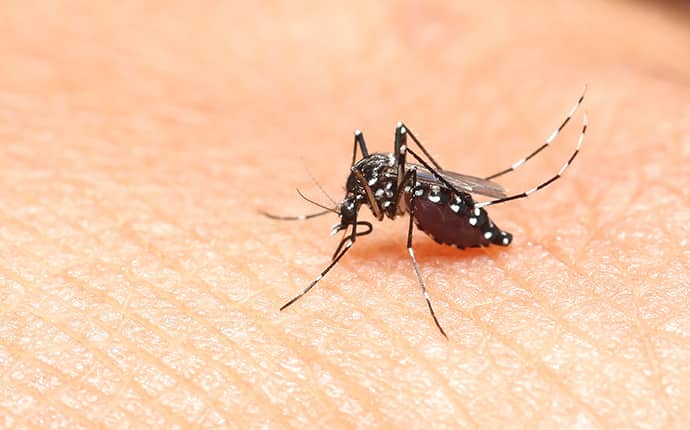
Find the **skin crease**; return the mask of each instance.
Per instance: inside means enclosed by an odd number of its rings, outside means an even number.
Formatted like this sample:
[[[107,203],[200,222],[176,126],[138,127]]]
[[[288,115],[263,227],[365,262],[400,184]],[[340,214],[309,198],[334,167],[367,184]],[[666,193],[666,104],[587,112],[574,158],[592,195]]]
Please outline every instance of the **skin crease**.
[[[0,17],[0,261],[0,428],[185,428],[688,428],[690,421],[690,311],[688,305],[690,258],[690,71],[687,60],[690,11],[681,5],[623,1],[604,4],[598,2],[461,4],[457,2],[327,2],[296,8],[294,3],[178,5],[170,3],[8,2]],[[392,151],[395,122],[404,120],[445,168],[484,176],[506,167],[541,144],[562,119],[586,82],[590,86],[582,108],[550,149],[501,182],[514,191],[525,190],[554,173],[573,150],[585,110],[591,123],[582,152],[564,178],[529,199],[488,209],[493,220],[516,237],[511,247],[461,251],[439,245],[417,232],[414,247],[439,320],[451,338],[447,342],[432,323],[405,249],[407,219],[374,224],[374,234],[359,239],[350,254],[309,294],[282,313],[277,310],[326,266],[338,239],[327,237],[334,215],[294,224],[258,217],[259,208],[290,216],[317,210],[293,193],[297,186],[317,201],[328,203],[309,176],[340,200],[351,154],[352,130],[362,128],[371,151]]]

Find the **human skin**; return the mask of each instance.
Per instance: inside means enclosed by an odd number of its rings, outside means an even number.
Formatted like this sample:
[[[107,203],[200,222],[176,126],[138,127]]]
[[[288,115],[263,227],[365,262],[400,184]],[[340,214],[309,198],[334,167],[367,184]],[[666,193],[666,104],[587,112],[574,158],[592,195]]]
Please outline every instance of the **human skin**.
[[[473,3],[336,2],[297,6],[294,2],[190,6],[161,3],[17,2],[7,2],[0,17],[0,358],[0,428],[181,428],[686,428],[690,425],[689,196],[690,167],[690,11],[648,2],[497,3],[480,7]],[[489,209],[494,222],[515,235],[511,247],[462,251],[437,244],[418,231],[413,242],[436,312],[450,339],[442,337],[430,318],[405,248],[407,219],[378,223],[313,291],[282,313],[277,310],[324,268],[339,239],[327,236],[335,215],[300,223],[271,221],[258,215],[259,209],[292,216],[317,210],[294,194],[297,186],[317,201],[329,203],[309,177],[340,199],[351,155],[352,130],[362,128],[371,151],[391,151],[395,122],[405,120],[445,168],[484,176],[506,167],[538,146],[560,122],[586,82],[590,85],[583,106],[591,123],[581,154],[563,178],[533,197]],[[583,118],[580,111],[550,149],[501,182],[514,192],[529,188],[556,172],[575,146]]]

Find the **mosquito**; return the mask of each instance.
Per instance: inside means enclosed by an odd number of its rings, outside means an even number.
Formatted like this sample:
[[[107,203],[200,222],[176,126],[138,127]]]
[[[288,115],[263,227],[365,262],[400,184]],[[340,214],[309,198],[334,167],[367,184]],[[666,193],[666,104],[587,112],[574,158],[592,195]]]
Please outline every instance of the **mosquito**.
[[[482,178],[445,170],[429,153],[411,130],[402,122],[398,123],[395,130],[394,152],[390,153],[369,153],[363,133],[355,130],[351,167],[346,183],[346,196],[338,203],[332,201],[333,207],[325,206],[310,199],[297,190],[301,197],[323,209],[319,212],[300,216],[279,216],[261,212],[267,217],[279,220],[304,220],[332,213],[338,214],[340,221],[330,230],[333,235],[343,230],[343,237],[332,256],[331,261],[309,285],[279,309],[284,310],[309,292],[346,255],[359,237],[372,233],[372,223],[358,219],[361,207],[365,204],[379,222],[408,214],[407,249],[423,295],[435,324],[443,336],[448,338],[437,317],[418,266],[413,247],[413,224],[437,242],[462,249],[470,247],[485,247],[491,245],[508,246],[512,241],[512,235],[498,227],[489,217],[485,207],[524,198],[548,186],[561,177],[579,153],[587,128],[587,114],[583,115],[583,124],[575,150],[554,176],[527,191],[510,195],[494,179],[515,171],[550,145],[568,123],[583,101],[585,90],[565,118],[541,146],[506,169]],[[472,195],[489,197],[489,200],[475,201]],[[408,146],[408,137],[416,146],[415,150]],[[363,158],[357,160],[358,148]]]

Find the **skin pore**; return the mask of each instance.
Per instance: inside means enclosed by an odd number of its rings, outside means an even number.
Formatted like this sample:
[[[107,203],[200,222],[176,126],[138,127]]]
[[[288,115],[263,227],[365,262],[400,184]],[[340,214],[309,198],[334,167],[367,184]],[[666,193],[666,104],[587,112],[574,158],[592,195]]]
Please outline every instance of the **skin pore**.
[[[690,258],[690,69],[687,64],[690,11],[679,5],[650,2],[566,2],[546,7],[544,2],[498,2],[480,7],[470,2],[322,2],[299,8],[293,2],[180,4],[147,2],[33,4],[9,1],[0,20],[0,229],[0,428],[175,428],[652,428],[686,428],[690,422],[690,311],[688,305]],[[327,236],[335,215],[299,222],[275,221],[257,215],[260,209],[291,216],[319,210],[294,194],[295,187],[322,204],[330,204],[310,176],[338,201],[342,196],[355,128],[364,130],[370,152],[392,152],[394,124],[403,119],[445,168],[482,177],[503,169],[542,144],[586,85],[590,86],[581,110],[549,149],[500,182],[512,191],[527,190],[555,173],[575,147],[585,110],[590,124],[581,153],[564,178],[527,199],[487,208],[493,220],[515,236],[511,247],[461,251],[436,244],[419,231],[414,236],[415,254],[447,341],[433,324],[405,249],[407,219],[378,223],[310,293],[281,313],[277,309],[302,289],[326,266],[339,238]]]

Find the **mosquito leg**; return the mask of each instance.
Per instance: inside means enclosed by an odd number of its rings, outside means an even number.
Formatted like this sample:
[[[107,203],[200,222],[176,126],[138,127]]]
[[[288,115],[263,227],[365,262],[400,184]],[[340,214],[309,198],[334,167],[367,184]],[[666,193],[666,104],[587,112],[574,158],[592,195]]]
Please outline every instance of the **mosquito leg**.
[[[459,190],[444,178],[431,166],[422,158],[411,149],[407,147],[407,152],[424,167],[432,173],[434,177],[455,193],[459,195],[467,194],[467,193]]]
[[[364,190],[367,197],[368,202],[376,218],[380,221],[382,220],[384,215],[381,208],[378,203],[366,179],[358,168],[353,166],[351,169],[352,173],[354,173],[358,181]]]
[[[406,169],[407,139],[407,128],[399,122],[395,132],[395,137],[394,154],[396,158],[397,172],[397,177],[396,192],[399,192],[406,176]]]
[[[310,291],[338,262],[350,249],[356,240],[357,234],[356,228],[357,222],[352,225],[352,231],[349,237],[344,239],[339,246],[342,250],[316,278],[303,290],[296,296],[283,305],[280,309],[281,312]],[[344,247],[341,246],[344,241],[345,243]]]
[[[498,177],[516,170],[551,144],[575,113],[581,104],[584,98],[586,90],[586,86],[582,94],[575,104],[571,109],[564,120],[558,127],[546,140],[542,145],[527,156],[519,160],[508,168],[484,178],[488,180]]]
[[[561,177],[573,161],[578,154],[584,140],[584,138],[587,128],[587,116],[585,113],[583,121],[583,126],[575,149],[568,160],[554,176],[535,187],[521,193],[494,200],[476,203],[474,208],[479,208],[505,202],[526,197],[546,187]]]
[[[306,196],[297,188],[297,192],[299,196],[308,202],[314,205],[322,208],[324,210],[319,212],[310,214],[297,216],[285,216],[275,215],[265,211],[259,211],[259,213],[269,218],[277,220],[304,220],[320,216],[330,212],[330,213],[334,213],[339,215],[337,208],[329,208],[313,200]]]
[[[372,224],[366,221],[359,221],[355,224],[367,227],[367,231],[357,232],[355,237],[358,237],[370,234],[373,230]],[[344,235],[340,242],[338,246],[332,256],[333,261],[339,253],[343,246],[350,238]]]
[[[409,221],[407,241],[407,247],[414,269],[433,320],[443,336],[448,340],[448,337],[437,318],[425,285],[418,266],[412,245],[413,233],[414,204],[415,195],[413,191],[410,195],[409,210]],[[416,169],[412,168],[411,181],[413,185],[416,181]]]
[[[310,214],[295,216],[282,216],[276,215],[263,211],[259,211],[260,214],[274,220],[285,220],[298,221],[305,220],[317,217],[332,212],[331,210],[324,210],[319,212]]]
[[[436,169],[443,170],[442,168],[430,154],[416,137],[410,129],[403,122],[399,122],[396,128],[396,139],[399,131],[409,134],[414,143],[420,148],[423,153],[436,168]]]
[[[393,213],[398,213],[398,208],[404,196],[406,191],[413,193],[416,184],[411,179],[416,169],[409,169],[404,175],[400,185],[397,188],[393,197],[392,201],[394,205],[392,209]],[[409,186],[409,190],[405,189]]]
[[[359,130],[354,131],[354,139],[353,152],[351,166],[355,164],[356,159],[357,149],[359,147],[362,154],[363,158],[365,158],[369,155],[364,138],[363,133]]]

